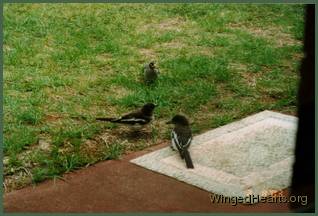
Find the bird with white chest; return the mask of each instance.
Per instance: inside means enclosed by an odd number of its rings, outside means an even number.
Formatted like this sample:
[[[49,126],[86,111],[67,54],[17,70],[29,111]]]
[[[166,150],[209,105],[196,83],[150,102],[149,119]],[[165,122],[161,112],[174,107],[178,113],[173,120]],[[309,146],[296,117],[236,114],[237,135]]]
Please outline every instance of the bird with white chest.
[[[187,168],[194,168],[192,160],[190,154],[188,150],[192,141],[192,133],[189,122],[186,117],[185,117],[181,115],[175,115],[171,120],[166,123],[169,124],[174,124],[174,128],[171,132],[171,145],[172,149],[179,152],[181,159],[184,159],[186,163]]]

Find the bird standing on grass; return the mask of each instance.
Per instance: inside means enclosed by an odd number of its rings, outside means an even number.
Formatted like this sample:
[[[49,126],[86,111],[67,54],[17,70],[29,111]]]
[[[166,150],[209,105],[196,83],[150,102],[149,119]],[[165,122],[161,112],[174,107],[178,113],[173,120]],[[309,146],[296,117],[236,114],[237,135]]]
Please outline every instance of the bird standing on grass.
[[[155,63],[156,62],[152,61],[150,63],[145,65],[143,70],[144,72],[144,79],[147,84],[150,84],[155,82],[158,77],[159,73],[160,73],[158,69],[156,68]]]
[[[155,105],[151,103],[147,103],[140,109],[136,111],[134,111],[123,116],[118,118],[106,118],[104,117],[96,118],[96,120],[103,121],[107,121],[115,123],[119,123],[131,125],[144,125],[149,123],[153,118],[153,113],[155,106]]]
[[[192,139],[192,134],[190,126],[188,121],[184,116],[180,115],[176,115],[166,124],[174,124],[175,126],[171,133],[171,146],[173,150],[178,150],[182,159],[185,159],[186,164],[187,168],[194,168],[188,149],[191,143]]]

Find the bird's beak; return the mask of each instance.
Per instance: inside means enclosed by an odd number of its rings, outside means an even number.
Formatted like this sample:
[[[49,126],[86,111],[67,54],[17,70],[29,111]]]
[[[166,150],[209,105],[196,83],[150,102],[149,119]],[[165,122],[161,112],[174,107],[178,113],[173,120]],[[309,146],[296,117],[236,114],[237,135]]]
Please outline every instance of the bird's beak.
[[[166,124],[172,124],[172,123],[171,119],[170,121],[166,122]]]

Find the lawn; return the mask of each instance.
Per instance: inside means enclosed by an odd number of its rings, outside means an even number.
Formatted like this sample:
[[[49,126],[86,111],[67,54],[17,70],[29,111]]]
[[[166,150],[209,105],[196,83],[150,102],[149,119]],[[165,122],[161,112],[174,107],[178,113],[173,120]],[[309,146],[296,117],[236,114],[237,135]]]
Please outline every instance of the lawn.
[[[285,5],[233,4],[5,4],[4,9],[4,153],[4,185],[7,191],[16,189],[50,178],[59,178],[63,173],[88,166],[102,160],[117,159],[123,154],[143,149],[169,140],[169,128],[164,123],[175,114],[182,113],[188,116],[191,121],[194,134],[198,134],[266,109],[296,115],[298,70],[302,56],[303,18],[304,6],[292,4]],[[129,128],[114,124],[94,121],[95,117],[117,116],[137,108],[147,102],[152,102],[158,105],[155,111],[155,122],[139,137],[130,136]],[[151,60],[155,60],[162,74],[155,85],[145,86],[141,79],[141,67]]]

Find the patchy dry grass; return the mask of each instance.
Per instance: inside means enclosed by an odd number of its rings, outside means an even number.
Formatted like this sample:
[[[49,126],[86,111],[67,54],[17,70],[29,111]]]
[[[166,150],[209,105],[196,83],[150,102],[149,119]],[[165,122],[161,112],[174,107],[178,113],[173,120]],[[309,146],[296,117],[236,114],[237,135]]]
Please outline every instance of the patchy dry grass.
[[[302,41],[296,39],[290,34],[283,31],[284,27],[282,26],[276,27],[278,26],[271,26],[263,28],[259,27],[248,26],[244,26],[237,24],[232,24],[234,25],[229,25],[229,29],[236,30],[242,30],[249,33],[254,36],[257,37],[262,38],[266,40],[271,41],[275,46],[279,48],[280,47],[298,45],[302,45]]]
[[[190,117],[195,134],[220,126],[262,110],[268,109],[295,115],[298,78],[298,68],[302,55],[303,5],[209,4],[5,4],[4,11],[4,159],[5,188],[7,192],[49,178],[58,178],[61,174],[84,167],[102,160],[117,159],[123,154],[138,150],[169,140],[169,131],[164,122],[176,113],[182,113]],[[127,127],[93,120],[98,116],[118,116],[144,104],[146,101],[158,104],[155,113],[156,120],[141,132],[136,134]],[[140,82],[142,65],[154,59],[160,67],[161,75],[156,85],[149,87]]]
[[[158,20],[154,22],[150,23],[146,22],[148,24],[145,24],[139,28],[138,27],[138,31],[143,32],[149,30],[153,30],[159,34],[162,33],[171,31],[182,32],[183,30],[183,26],[184,26],[186,22],[179,17],[175,18],[168,17],[170,18],[163,20]],[[147,21],[146,19],[145,21]]]

